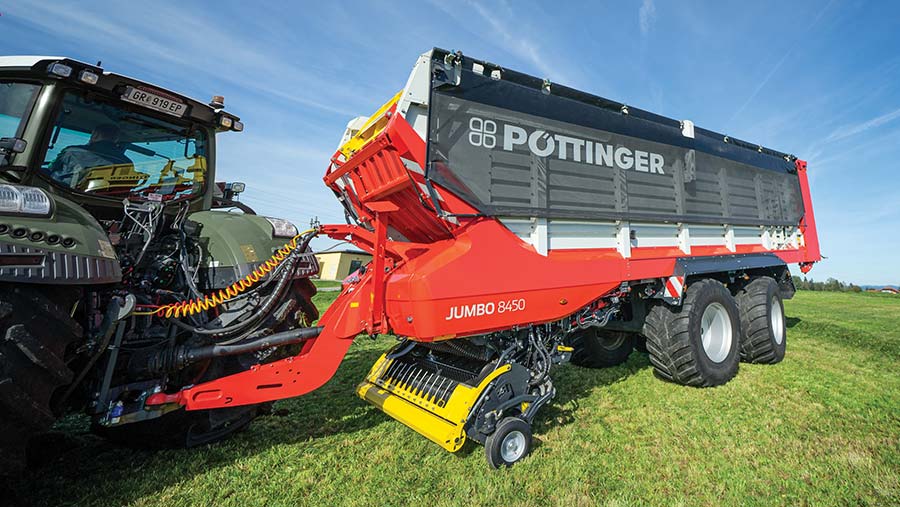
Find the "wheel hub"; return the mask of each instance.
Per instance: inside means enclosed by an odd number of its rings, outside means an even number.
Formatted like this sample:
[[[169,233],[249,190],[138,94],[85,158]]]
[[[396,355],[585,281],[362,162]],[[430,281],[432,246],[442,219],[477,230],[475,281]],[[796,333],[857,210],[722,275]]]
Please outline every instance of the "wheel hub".
[[[710,360],[716,363],[720,363],[727,357],[731,350],[732,345],[733,331],[731,319],[725,307],[720,303],[714,302],[707,306],[702,315],[700,328],[702,345],[705,353]]]
[[[501,442],[500,451],[501,456],[506,463],[513,463],[520,459],[524,453],[526,440],[524,434],[518,430],[514,430],[505,436]]]
[[[781,345],[784,339],[784,333],[785,335],[783,312],[782,308],[777,299],[773,298],[770,304],[770,327],[772,330],[774,340],[776,344]]]

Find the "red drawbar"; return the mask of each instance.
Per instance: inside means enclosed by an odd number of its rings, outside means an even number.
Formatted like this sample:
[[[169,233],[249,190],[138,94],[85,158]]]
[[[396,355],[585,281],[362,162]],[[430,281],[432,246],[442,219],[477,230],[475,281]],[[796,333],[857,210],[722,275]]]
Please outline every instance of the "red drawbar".
[[[171,395],[161,393],[151,396],[147,401],[147,405],[156,405],[164,403],[178,403],[190,410],[218,408],[258,403],[303,395],[320,387],[333,376],[355,337],[360,332],[363,319],[369,314],[372,284],[370,276],[365,276],[357,285],[357,291],[342,293],[317,323],[324,328],[318,337],[307,341],[298,355],[266,364],[254,366],[249,370],[193,386]]]

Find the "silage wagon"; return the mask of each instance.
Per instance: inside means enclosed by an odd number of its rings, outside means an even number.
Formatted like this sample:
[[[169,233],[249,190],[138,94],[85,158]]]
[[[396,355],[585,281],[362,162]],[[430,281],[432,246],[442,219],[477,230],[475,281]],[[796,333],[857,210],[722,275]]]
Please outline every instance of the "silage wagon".
[[[446,449],[456,452],[468,438],[484,445],[491,466],[511,465],[527,455],[531,447],[531,422],[554,396],[551,366],[569,361],[590,368],[622,363],[634,347],[645,348],[659,378],[696,387],[719,386],[736,376],[739,361],[776,363],[783,359],[787,342],[782,300],[794,295],[789,263],[806,272],[820,256],[805,163],[793,156],[661,116],[456,53],[437,49],[420,56],[403,90],[371,116],[351,121],[323,179],[345,208],[349,224],[321,226],[316,233],[347,241],[373,254],[373,262],[344,282],[341,294],[319,321],[316,336],[307,340],[299,354],[173,393],[157,393],[147,404],[179,403],[192,410],[245,405],[300,395],[319,387],[332,376],[356,335],[394,334],[400,342],[378,360],[357,390],[361,397]]]

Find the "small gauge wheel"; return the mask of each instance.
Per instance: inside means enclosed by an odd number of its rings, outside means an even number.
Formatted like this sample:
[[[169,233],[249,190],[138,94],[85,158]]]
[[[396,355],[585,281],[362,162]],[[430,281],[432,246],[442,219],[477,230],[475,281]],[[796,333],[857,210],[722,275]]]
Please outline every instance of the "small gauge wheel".
[[[521,460],[530,453],[532,444],[532,435],[530,425],[523,420],[515,417],[505,417],[497,426],[495,432],[486,439],[485,446],[485,453],[487,461],[492,468],[509,467]]]

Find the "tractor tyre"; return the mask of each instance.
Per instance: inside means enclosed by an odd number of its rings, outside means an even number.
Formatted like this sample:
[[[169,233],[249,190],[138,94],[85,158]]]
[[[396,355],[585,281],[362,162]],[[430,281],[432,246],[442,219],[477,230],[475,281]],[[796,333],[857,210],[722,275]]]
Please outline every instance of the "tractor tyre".
[[[572,354],[571,361],[574,365],[591,368],[600,368],[616,366],[626,362],[634,347],[634,334],[620,331],[608,331],[594,328],[590,328],[577,333],[571,342],[571,346],[575,349]]]
[[[645,336],[639,334],[639,335],[635,336],[634,348],[639,352],[644,354],[648,354],[647,344],[647,340]]]
[[[786,328],[782,298],[777,282],[769,277],[760,277],[753,280],[738,292],[736,299],[740,311],[742,335],[740,345],[740,358],[743,362],[773,364],[783,361],[786,349]]]
[[[650,361],[657,375],[663,379],[680,384],[698,387],[708,387],[722,385],[734,377],[738,371],[740,331],[740,317],[737,303],[723,284],[710,278],[693,282],[686,291],[682,305],[678,308],[660,302],[652,306],[645,321],[643,333],[646,337]]]
[[[84,331],[70,315],[69,309],[78,299],[78,291],[29,285],[0,284],[0,475],[14,472],[23,468],[26,463],[26,450],[31,436],[49,430],[58,415],[53,411],[54,394],[72,382],[74,374],[65,361],[67,348],[81,340]]]

